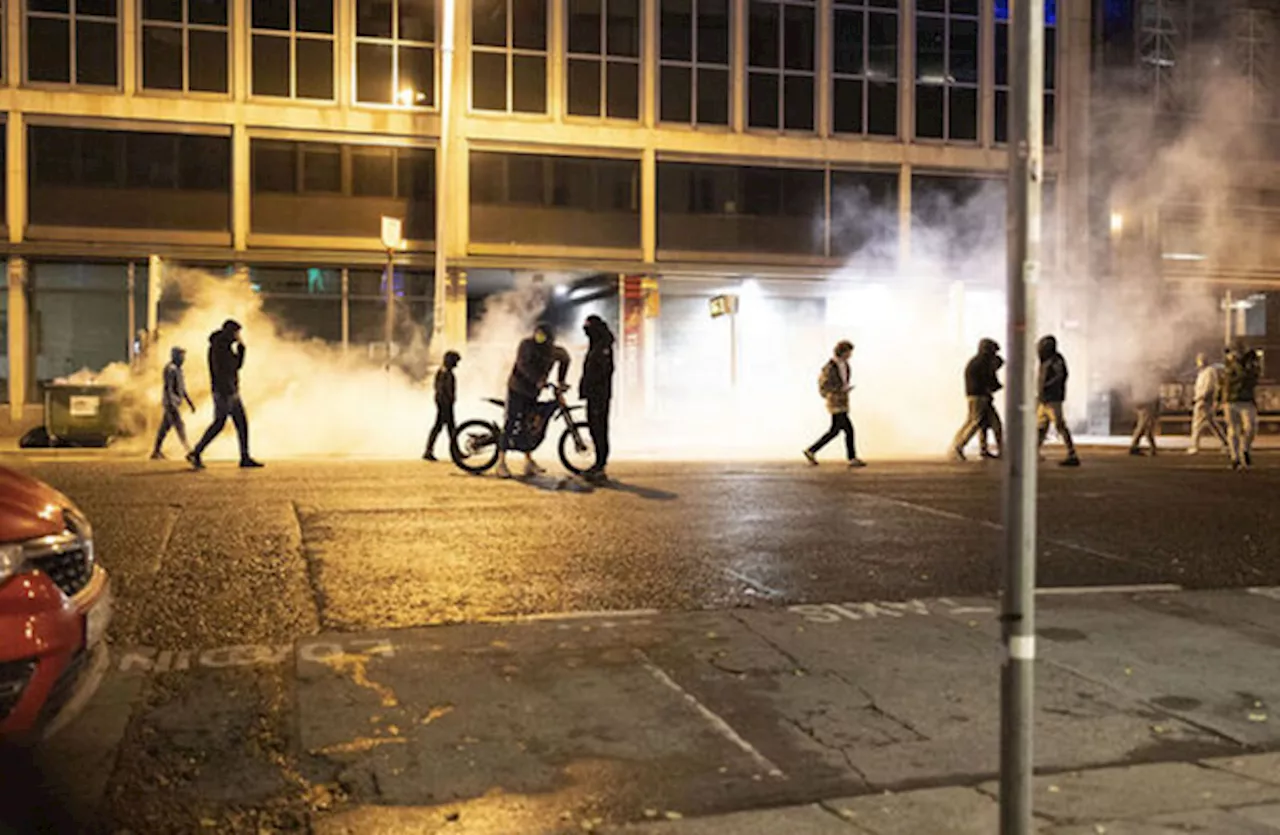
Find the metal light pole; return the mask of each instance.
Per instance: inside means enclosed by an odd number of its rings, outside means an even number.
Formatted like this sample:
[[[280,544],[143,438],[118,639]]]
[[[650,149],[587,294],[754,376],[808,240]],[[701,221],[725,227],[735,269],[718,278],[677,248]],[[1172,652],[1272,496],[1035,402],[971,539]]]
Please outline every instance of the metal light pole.
[[[1008,341],[1010,350],[1006,411],[1005,558],[1002,632],[1006,658],[1002,670],[1000,824],[1001,835],[1029,835],[1032,831],[1032,788],[1034,707],[1036,519],[1038,442],[1035,418],[1037,397],[1035,303],[1040,271],[1041,203],[1043,157],[1044,0],[1013,0],[1010,4],[1011,16],[1008,218]]]
[[[449,154],[450,138],[453,130],[452,115],[452,92],[454,68],[455,6],[453,0],[442,0],[441,65],[438,151],[436,160],[437,168],[436,175],[434,281],[432,334],[431,344],[434,350],[441,351],[447,338],[446,328],[448,281],[446,250],[448,206]]]

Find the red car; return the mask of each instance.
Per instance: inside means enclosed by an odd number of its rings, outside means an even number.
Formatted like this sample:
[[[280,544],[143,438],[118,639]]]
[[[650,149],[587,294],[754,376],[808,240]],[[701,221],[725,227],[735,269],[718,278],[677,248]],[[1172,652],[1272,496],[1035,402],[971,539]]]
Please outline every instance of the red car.
[[[92,530],[86,518],[64,495],[38,480],[0,467],[0,742],[30,742],[56,732],[89,700],[105,672],[108,662],[104,634],[111,615],[111,594],[107,573],[95,563]]]

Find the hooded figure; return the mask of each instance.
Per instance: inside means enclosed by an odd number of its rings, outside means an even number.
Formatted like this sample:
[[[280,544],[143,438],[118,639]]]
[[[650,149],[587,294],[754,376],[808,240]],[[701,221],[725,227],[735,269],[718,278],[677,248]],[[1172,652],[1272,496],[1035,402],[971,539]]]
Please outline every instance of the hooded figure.
[[[1067,457],[1059,464],[1070,467],[1079,466],[1080,462],[1071,434],[1065,420],[1063,406],[1065,400],[1068,371],[1064,357],[1058,352],[1056,338],[1050,335],[1044,337],[1038,342],[1037,351],[1040,362],[1039,370],[1038,443],[1042,446],[1052,423],[1067,449]]]
[[[1194,386],[1193,399],[1193,410],[1190,445],[1186,454],[1195,454],[1199,452],[1200,439],[1207,428],[1217,436],[1225,449],[1230,450],[1230,444],[1225,431],[1218,418],[1218,408],[1222,394],[1223,368],[1220,364],[1209,364],[1207,355],[1201,351],[1196,357],[1197,374]]]
[[[194,469],[203,469],[202,453],[222,430],[229,417],[236,427],[242,468],[259,468],[264,466],[250,456],[247,418],[239,392],[239,373],[245,360],[246,350],[241,338],[241,325],[233,319],[227,319],[219,330],[212,333],[209,339],[208,362],[215,413],[214,420],[196,447],[187,457]]]
[[[557,386],[560,391],[565,391],[570,358],[566,350],[554,342],[554,330],[548,323],[539,323],[535,328],[532,336],[523,340],[518,347],[517,356],[508,381],[505,425],[501,441],[496,474],[501,478],[510,478],[511,474],[506,462],[506,455],[516,434],[521,431],[528,412],[534,405],[554,366],[559,365]],[[526,475],[532,476],[546,472],[533,460],[531,452],[526,452]]]
[[[454,412],[456,397],[456,381],[454,369],[460,361],[460,354],[452,350],[446,352],[443,358],[443,365],[438,369],[434,379],[434,394],[437,413],[436,419],[430,431],[423,460],[435,461],[434,448],[441,429],[447,429],[451,451],[456,438],[456,426]]]
[[[195,407],[188,393],[182,368],[185,360],[186,352],[184,348],[176,346],[171,349],[171,360],[163,369],[162,421],[157,434],[151,458],[155,460],[164,460],[162,445],[171,428],[175,430],[185,450],[190,453],[191,449],[185,431],[185,425],[180,412],[183,403],[187,404],[194,414]]]
[[[580,395],[587,403],[587,421],[596,455],[595,464],[584,475],[589,479],[604,479],[610,450],[609,433],[609,417],[614,369],[613,348],[615,338],[603,319],[595,314],[585,319],[584,328],[589,344],[580,381]]]
[[[1003,360],[999,355],[999,345],[993,340],[985,338],[979,341],[977,352],[966,365],[964,374],[968,413],[967,419],[953,440],[953,458],[964,461],[963,449],[976,433],[980,433],[981,454],[985,458],[999,457],[991,454],[987,445],[986,433],[989,428],[994,432],[998,446],[1003,450],[1003,426],[994,405],[994,394],[1002,388],[996,372],[1003,366]]]
[[[1227,430],[1234,469],[1247,469],[1252,466],[1251,449],[1257,433],[1258,417],[1255,394],[1261,371],[1261,361],[1257,351],[1245,348],[1244,344],[1237,344],[1227,351],[1223,379],[1223,399],[1225,403],[1227,419]]]

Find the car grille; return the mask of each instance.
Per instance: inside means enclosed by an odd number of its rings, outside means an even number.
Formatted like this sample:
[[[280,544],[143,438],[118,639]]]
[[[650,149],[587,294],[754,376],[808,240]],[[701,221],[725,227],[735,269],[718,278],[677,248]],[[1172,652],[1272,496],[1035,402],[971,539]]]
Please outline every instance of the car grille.
[[[31,565],[52,579],[66,596],[74,596],[88,584],[92,576],[92,561],[85,549],[81,547],[63,552],[33,559],[29,561]]]
[[[32,659],[0,663],[0,720],[4,720],[18,703],[35,669],[35,663]]]

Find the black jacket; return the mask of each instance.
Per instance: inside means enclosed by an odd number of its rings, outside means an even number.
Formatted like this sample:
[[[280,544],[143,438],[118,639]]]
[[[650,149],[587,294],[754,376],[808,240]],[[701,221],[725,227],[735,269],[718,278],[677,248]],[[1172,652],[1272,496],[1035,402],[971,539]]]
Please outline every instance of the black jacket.
[[[212,391],[216,394],[231,396],[238,394],[239,388],[239,371],[243,365],[245,357],[245,346],[237,342],[232,334],[220,329],[209,336],[208,362]]]
[[[516,360],[508,381],[508,389],[529,398],[536,399],[546,382],[552,368],[558,361],[560,365],[558,379],[559,383],[564,384],[568,371],[570,357],[565,349],[550,341],[540,344],[531,337],[522,341],[519,346]]]
[[[970,360],[965,369],[965,388],[967,396],[992,396],[1002,388],[996,374],[1003,364],[1003,359],[997,354],[998,348],[992,340],[982,340],[979,347],[979,352]]]
[[[441,366],[434,377],[434,388],[436,406],[453,406],[456,400],[456,378],[452,369],[446,366]]]
[[[1041,339],[1038,344],[1039,368],[1039,398],[1041,403],[1060,403],[1066,400],[1066,386],[1069,373],[1065,359],[1057,351],[1056,339],[1050,335]]]
[[[603,321],[594,321],[587,326],[589,346],[585,359],[580,385],[580,396],[585,400],[609,400],[612,395],[612,382],[614,371],[613,347],[615,339],[608,327]]]

